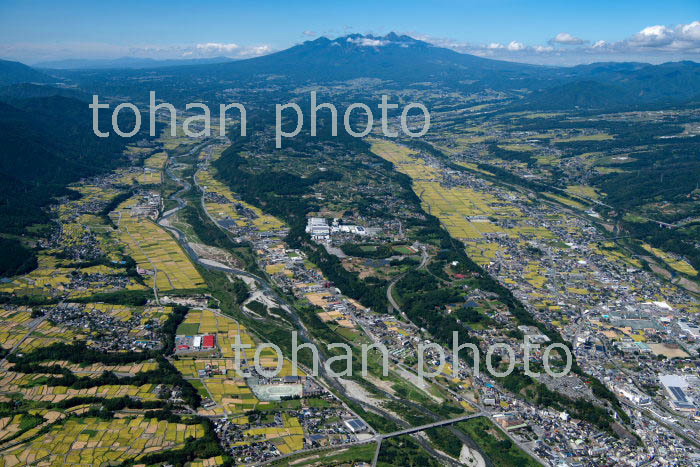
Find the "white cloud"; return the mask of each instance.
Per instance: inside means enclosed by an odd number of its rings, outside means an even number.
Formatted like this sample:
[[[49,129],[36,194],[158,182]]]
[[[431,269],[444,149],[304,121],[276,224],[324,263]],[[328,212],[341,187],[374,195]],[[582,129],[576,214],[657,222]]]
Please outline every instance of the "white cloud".
[[[512,41],[508,44],[507,49],[510,51],[521,51],[526,49],[526,46],[521,42],[516,41]]]
[[[684,39],[691,40],[700,41],[700,21],[695,21],[685,25],[680,25],[679,30],[681,37],[686,38]]]
[[[362,46],[380,47],[385,45],[389,42],[382,40],[363,37],[361,38],[349,38],[348,41],[349,42]]]
[[[549,43],[553,45],[555,44],[570,45],[581,45],[587,42],[582,39],[565,32],[558,33],[554,38],[549,40]]]
[[[131,57],[161,59],[196,58],[208,58],[222,56],[233,58],[248,58],[272,53],[273,49],[268,44],[254,45],[240,45],[235,43],[215,42],[209,42],[190,45],[171,45],[167,46],[143,45],[130,46],[99,43],[67,42],[69,43],[51,44],[27,43],[0,44],[0,57],[12,60],[22,61],[30,64],[44,61],[79,58],[90,59],[114,59],[124,57]]]
[[[258,46],[254,46],[246,47],[237,54],[237,58],[246,58],[259,56],[266,55],[275,51],[268,45],[262,45]]]
[[[672,40],[672,30],[665,26],[657,25],[655,26],[650,26],[645,28],[628,40],[627,43],[633,46],[647,47],[648,46],[661,46],[669,44]]]
[[[446,38],[438,38],[415,33],[407,33],[412,37],[460,52],[491,58],[538,63],[548,63],[567,64],[614,60],[659,62],[683,59],[700,61],[700,20],[676,25],[651,25],[625,39],[616,42],[601,40],[588,42],[563,31],[542,44],[527,44],[514,38],[509,42],[498,42],[472,43]],[[51,43],[19,43],[0,44],[0,57],[32,63],[69,58],[117,58],[127,56],[161,59],[184,58],[204,58],[220,56],[235,58],[248,58],[267,54],[274,51],[268,44],[247,45],[231,42],[220,42],[213,41],[194,44],[165,46],[144,44],[131,46],[101,43],[79,42]],[[389,41],[369,37],[348,39],[359,45],[370,47],[380,47]],[[301,33],[305,36],[319,35],[314,31],[307,30]],[[322,31],[318,34],[330,34]]]
[[[315,31],[310,30],[306,30],[301,33],[305,36],[310,37],[314,37],[318,35]]]
[[[700,61],[700,21],[694,21],[686,24],[672,25],[654,25],[643,28],[637,33],[623,40],[615,42],[599,40],[592,42],[576,37],[569,33],[563,32],[548,40],[546,44],[526,44],[517,40],[513,40],[505,45],[499,42],[480,44],[459,41],[448,38],[437,38],[416,34],[409,34],[438,46],[452,49],[458,52],[498,59],[544,64],[568,64],[589,63],[597,61],[642,61],[656,63],[677,60],[691,60]]]
[[[223,43],[209,42],[207,43],[197,44],[195,48],[199,51],[206,53],[232,53],[240,48],[239,44],[231,43]]]
[[[657,25],[646,27],[629,39],[613,44],[617,47],[622,48],[628,47],[634,49],[649,49],[674,52],[681,51],[687,51],[696,53],[700,53],[700,21],[694,21],[687,24],[681,24],[674,26]]]

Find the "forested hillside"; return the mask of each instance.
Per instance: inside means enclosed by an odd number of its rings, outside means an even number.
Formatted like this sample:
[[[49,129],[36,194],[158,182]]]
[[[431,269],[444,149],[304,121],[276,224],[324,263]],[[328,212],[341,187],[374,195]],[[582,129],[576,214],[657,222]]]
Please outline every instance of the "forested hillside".
[[[48,222],[48,217],[43,209],[53,197],[72,194],[65,186],[84,177],[96,174],[114,167],[124,162],[123,147],[132,140],[117,137],[99,138],[92,131],[92,112],[84,102],[71,98],[56,96],[22,99],[9,99],[0,102],[0,202],[0,233],[22,235],[30,224]],[[20,258],[4,266],[0,265],[0,276],[21,269],[26,262]],[[130,124],[125,120],[124,125]]]

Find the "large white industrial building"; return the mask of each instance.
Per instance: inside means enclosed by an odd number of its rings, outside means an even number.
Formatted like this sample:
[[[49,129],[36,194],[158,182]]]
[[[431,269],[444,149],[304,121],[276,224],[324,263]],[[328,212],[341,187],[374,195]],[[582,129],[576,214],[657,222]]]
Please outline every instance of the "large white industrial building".
[[[330,234],[331,230],[326,219],[322,218],[312,217],[307,220],[306,233],[309,233],[314,240],[322,239],[326,239],[330,238]]]
[[[697,408],[693,401],[685,392],[689,385],[685,377],[677,375],[665,375],[658,377],[661,383],[668,394],[671,405],[678,411],[689,411],[693,412],[697,410]]]

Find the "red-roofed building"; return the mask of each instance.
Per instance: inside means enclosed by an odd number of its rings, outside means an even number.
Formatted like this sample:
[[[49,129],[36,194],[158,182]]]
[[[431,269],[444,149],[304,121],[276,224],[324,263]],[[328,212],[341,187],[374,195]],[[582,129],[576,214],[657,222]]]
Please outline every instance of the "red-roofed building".
[[[210,349],[215,347],[216,343],[216,336],[214,335],[205,335],[203,338],[202,344],[202,348],[205,349]]]

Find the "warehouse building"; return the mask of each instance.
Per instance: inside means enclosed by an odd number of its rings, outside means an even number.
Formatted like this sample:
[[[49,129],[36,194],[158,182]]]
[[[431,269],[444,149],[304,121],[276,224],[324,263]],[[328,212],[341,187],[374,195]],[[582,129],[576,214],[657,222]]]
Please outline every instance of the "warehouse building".
[[[659,378],[661,383],[669,396],[669,400],[674,409],[685,412],[694,412],[697,408],[692,400],[686,393],[685,390],[688,386],[688,383],[683,376],[673,375],[664,375]]]
[[[312,239],[316,240],[321,239],[326,239],[330,238],[331,229],[326,219],[322,218],[312,217],[307,220],[307,225],[305,231],[311,235]]]

